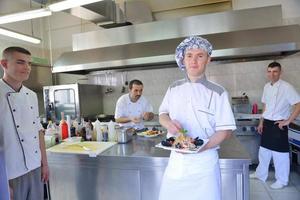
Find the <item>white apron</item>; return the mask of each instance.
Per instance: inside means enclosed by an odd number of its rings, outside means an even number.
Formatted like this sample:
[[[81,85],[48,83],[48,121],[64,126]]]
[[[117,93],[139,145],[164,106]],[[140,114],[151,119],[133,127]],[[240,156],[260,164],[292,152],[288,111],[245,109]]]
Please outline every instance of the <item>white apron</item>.
[[[161,186],[159,200],[180,200],[184,199],[193,200],[221,200],[221,178],[220,171],[218,154],[216,150],[208,150],[198,154],[184,154],[173,152],[171,154],[168,165],[165,172]]]

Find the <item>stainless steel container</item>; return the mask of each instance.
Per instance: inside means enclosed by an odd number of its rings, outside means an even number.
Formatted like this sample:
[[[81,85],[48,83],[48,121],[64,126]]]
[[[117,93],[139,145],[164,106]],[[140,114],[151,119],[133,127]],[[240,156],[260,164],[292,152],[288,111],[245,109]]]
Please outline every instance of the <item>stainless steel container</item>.
[[[123,144],[129,142],[132,138],[132,137],[135,132],[136,131],[132,128],[124,127],[117,127],[116,125],[115,131],[116,129],[117,138],[117,142],[121,144]]]

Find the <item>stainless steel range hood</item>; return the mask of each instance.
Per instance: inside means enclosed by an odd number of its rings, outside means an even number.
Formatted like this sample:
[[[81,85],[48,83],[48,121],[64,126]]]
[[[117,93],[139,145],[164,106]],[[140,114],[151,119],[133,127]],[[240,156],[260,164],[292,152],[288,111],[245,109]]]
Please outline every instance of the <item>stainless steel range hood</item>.
[[[67,12],[75,16],[92,22],[100,26],[104,26],[110,24],[122,24],[126,22],[123,12],[115,2],[116,1],[108,0],[103,0],[101,1],[73,8],[66,11]]]
[[[300,25],[283,25],[280,5],[260,8],[248,9],[194,16],[174,20],[160,21],[130,26],[79,34],[73,36],[73,52],[65,52],[55,63],[53,69],[53,73],[63,72],[76,73],[87,73],[91,71],[114,69],[128,69],[132,67],[140,67],[145,68],[149,66],[153,67],[157,66],[161,67],[175,63],[174,54],[174,50],[184,37],[192,35],[200,35],[210,40],[214,47],[213,56],[213,60],[221,60],[262,56],[279,55],[296,52],[300,50]]]

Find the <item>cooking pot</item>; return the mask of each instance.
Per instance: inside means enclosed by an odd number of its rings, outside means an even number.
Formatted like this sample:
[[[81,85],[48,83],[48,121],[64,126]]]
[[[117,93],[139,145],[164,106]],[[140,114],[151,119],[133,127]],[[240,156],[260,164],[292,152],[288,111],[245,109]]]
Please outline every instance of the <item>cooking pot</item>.
[[[135,133],[135,129],[133,128],[123,127],[117,126],[115,127],[117,138],[117,142],[121,144],[123,144],[129,142],[132,138],[133,134]]]

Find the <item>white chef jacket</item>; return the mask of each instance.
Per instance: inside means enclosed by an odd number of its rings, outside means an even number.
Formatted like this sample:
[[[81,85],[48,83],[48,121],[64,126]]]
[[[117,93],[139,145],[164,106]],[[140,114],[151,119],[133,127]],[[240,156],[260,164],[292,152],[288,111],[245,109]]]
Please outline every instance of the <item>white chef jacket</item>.
[[[271,86],[271,82],[267,83],[264,87],[262,98],[262,103],[266,104],[266,108],[263,114],[263,118],[275,121],[278,120],[284,120],[288,119],[291,113],[291,109],[292,105],[294,105],[300,102],[300,97],[299,95],[292,85],[291,85],[287,82],[280,79],[277,82],[272,85]]]
[[[1,79],[0,80],[0,122],[0,132],[4,141],[4,148],[8,179],[12,179],[22,175],[41,166],[41,154],[39,146],[39,131],[43,129],[40,123],[39,117],[37,96],[34,92],[24,86],[17,92]]]
[[[224,88],[207,80],[205,76],[204,76],[194,83],[193,83],[188,80],[188,78],[183,79],[176,82],[168,88],[167,92],[159,109],[159,114],[168,113],[171,119],[179,121],[182,127],[187,130],[188,135],[193,138],[199,136],[199,138],[207,139],[217,131],[222,130],[236,130],[235,121],[229,101],[227,93]]]
[[[144,96],[141,96],[136,102],[132,102],[130,99],[129,94],[123,94],[118,100],[116,104],[115,114],[115,118],[126,117],[141,117],[141,120],[144,112],[153,112],[153,108],[152,106]],[[143,120],[142,119],[140,123],[134,123],[130,122],[126,123],[120,123],[120,126],[127,126],[137,128],[135,129],[140,129],[144,128]]]
[[[159,109],[159,114],[168,114],[172,120],[176,120],[181,124],[182,128],[186,129],[189,136],[194,138],[198,136],[199,138],[208,139],[217,131],[222,130],[232,130],[236,129],[234,117],[232,112],[227,93],[224,88],[207,80],[204,75],[194,83],[190,82],[188,78],[177,81],[170,86]],[[221,179],[218,154],[216,148],[195,154],[183,154],[172,151],[170,157],[162,182],[159,199],[164,200],[172,199],[177,200],[185,198],[193,200],[205,199],[210,200],[217,200],[221,199]]]

